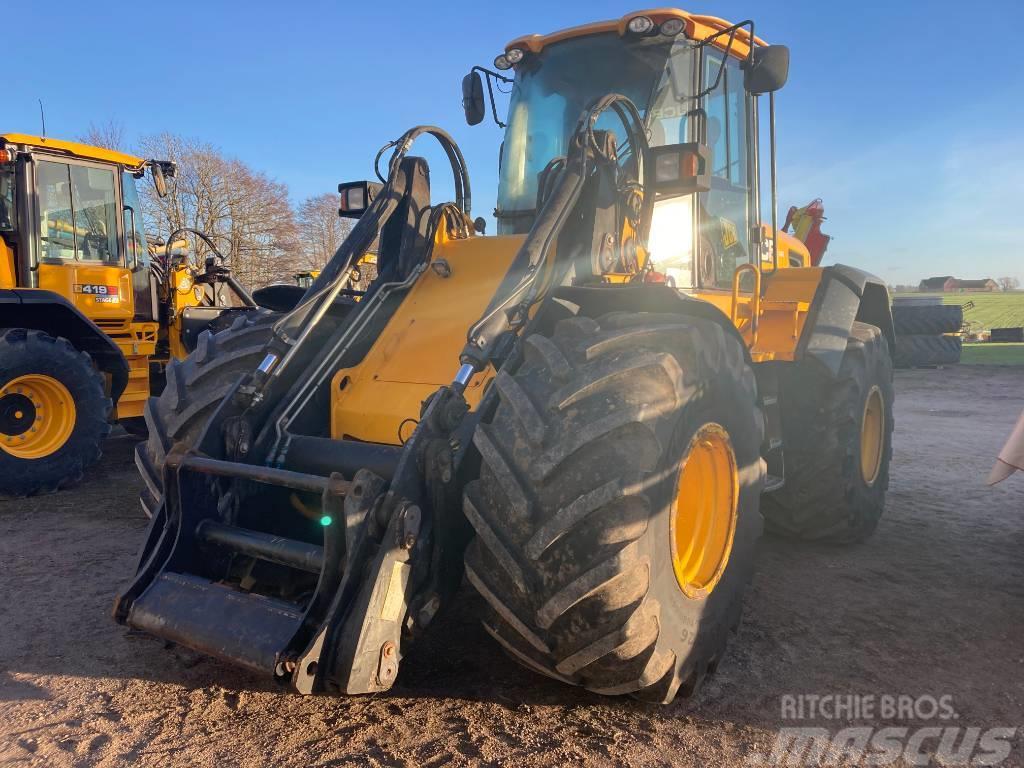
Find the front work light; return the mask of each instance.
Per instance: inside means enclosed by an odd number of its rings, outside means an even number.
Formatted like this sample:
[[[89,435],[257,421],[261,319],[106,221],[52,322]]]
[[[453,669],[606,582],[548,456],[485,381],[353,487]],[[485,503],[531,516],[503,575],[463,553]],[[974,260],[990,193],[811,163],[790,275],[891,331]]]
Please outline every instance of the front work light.
[[[519,48],[512,48],[505,53],[506,59],[513,65],[518,63],[524,58],[524,51]]]
[[[648,16],[637,16],[631,19],[630,19],[627,26],[630,32],[637,34],[645,34],[651,31],[654,27],[654,23]]]
[[[669,36],[676,36],[684,30],[685,26],[685,22],[679,18],[671,18],[662,22],[659,27],[659,31],[662,35]]]
[[[365,181],[338,184],[338,190],[340,197],[339,216],[347,218],[360,218],[383,187],[380,183]]]
[[[512,64],[508,58],[506,54],[501,54],[494,59],[494,65],[496,69],[501,70],[507,70],[511,68]]]
[[[661,146],[651,147],[654,176],[654,189],[658,198],[672,197],[710,190],[710,148],[706,145],[693,142]]]

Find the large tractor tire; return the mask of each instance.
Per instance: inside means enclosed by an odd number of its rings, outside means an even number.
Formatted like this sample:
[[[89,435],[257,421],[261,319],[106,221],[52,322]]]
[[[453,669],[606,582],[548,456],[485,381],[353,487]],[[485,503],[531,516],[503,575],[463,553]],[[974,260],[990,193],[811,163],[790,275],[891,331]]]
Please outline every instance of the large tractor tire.
[[[0,494],[17,497],[52,492],[81,479],[85,470],[100,458],[102,441],[110,432],[109,416],[112,404],[104,389],[104,377],[94,366],[90,357],[63,338],[56,338],[40,331],[15,328],[2,331],[0,338]]]
[[[161,506],[163,498],[163,467],[167,452],[178,442],[195,443],[209,418],[241,376],[255,369],[261,361],[265,344],[270,340],[272,321],[280,317],[274,313],[258,311],[236,317],[231,327],[216,334],[206,331],[200,334],[195,351],[181,361],[171,361],[166,370],[166,385],[159,397],[151,397],[147,402],[144,413],[149,438],[136,448],[136,464],[145,482],[145,487],[140,494],[141,505],[146,515],[151,518]]]
[[[848,544],[866,539],[875,529],[883,511],[892,449],[893,411],[893,367],[886,338],[877,327],[855,321],[840,369],[835,378],[811,360],[782,368],[780,386],[785,463],[785,486],[762,499],[762,510],[770,531],[805,539]]]
[[[958,336],[910,335],[896,337],[896,348],[895,363],[898,368],[932,367],[959,363],[962,351],[962,339]]]
[[[753,373],[741,342],[711,321],[672,315],[617,313],[599,319],[574,318],[560,322],[551,338],[534,334],[525,340],[525,361],[515,373],[500,372],[494,383],[501,398],[492,422],[479,426],[473,439],[482,456],[481,476],[467,486],[463,508],[477,535],[465,552],[466,577],[489,605],[484,627],[514,658],[538,673],[603,694],[630,694],[647,701],[670,702],[677,694],[691,696],[722,656],[729,631],[738,625],[743,591],[751,576],[755,546],[763,528],[758,509],[765,468],[759,452],[764,428]]]
[[[959,332],[963,324],[963,308],[959,305],[942,305],[902,306],[896,305],[892,309],[895,332],[898,335],[937,335]]]

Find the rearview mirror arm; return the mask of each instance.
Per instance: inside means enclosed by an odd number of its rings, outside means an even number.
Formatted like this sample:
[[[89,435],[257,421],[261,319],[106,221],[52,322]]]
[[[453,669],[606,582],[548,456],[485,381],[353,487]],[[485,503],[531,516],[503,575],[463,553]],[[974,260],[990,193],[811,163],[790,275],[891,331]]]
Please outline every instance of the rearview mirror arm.
[[[506,124],[500,120],[498,116],[491,78],[495,78],[500,81],[509,84],[514,83],[513,79],[504,76],[496,72],[480,66],[474,66],[470,72],[478,71],[484,74],[490,103],[493,121],[501,128],[505,128]]]
[[[778,269],[778,218],[777,185],[776,133],[775,106],[775,91],[768,93],[769,101],[769,125],[770,147],[770,182],[772,241],[772,268],[769,274],[774,274]]]
[[[747,60],[751,62],[755,45],[755,32],[753,20],[748,19],[721,30],[699,42],[699,46],[703,48],[719,37],[728,34],[729,38],[714,83],[696,95],[695,100],[701,99],[715,90],[720,83],[728,57],[732,49],[738,30],[744,27],[749,27],[749,52]]]

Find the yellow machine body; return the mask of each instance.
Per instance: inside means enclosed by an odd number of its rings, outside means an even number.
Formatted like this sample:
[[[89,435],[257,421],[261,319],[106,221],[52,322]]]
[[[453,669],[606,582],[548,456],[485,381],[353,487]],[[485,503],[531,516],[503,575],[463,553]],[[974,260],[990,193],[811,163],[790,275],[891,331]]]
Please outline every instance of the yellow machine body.
[[[65,297],[84,315],[95,323],[118,347],[128,362],[129,378],[127,385],[115,404],[113,419],[141,417],[150,392],[149,359],[155,352],[159,325],[155,322],[133,322],[134,308],[134,295],[130,270],[123,267],[79,262],[65,264],[41,264],[38,269],[39,289],[51,291]],[[82,291],[83,286],[103,286],[108,290],[100,294]]]
[[[34,285],[19,273],[18,258],[13,247],[0,238],[0,289],[16,289],[21,296],[31,296],[32,291],[49,292],[63,298],[113,342],[123,355],[128,365],[128,382],[114,405],[113,419],[142,417],[145,403],[151,393],[150,363],[184,358],[188,353],[182,340],[182,311],[187,307],[202,305],[204,297],[202,287],[194,285],[190,268],[183,264],[174,270],[167,287],[168,322],[165,328],[156,320],[147,320],[148,312],[138,312],[137,299],[150,300],[145,294],[137,296],[130,256],[132,236],[125,215],[127,177],[143,175],[148,162],[133,155],[80,143],[19,133],[2,133],[0,137],[0,148],[7,148],[9,163],[11,150],[31,152],[34,160],[68,164],[74,168],[93,168],[112,173],[116,223],[117,262],[79,258],[75,248],[76,239],[90,233],[70,220],[70,212],[52,211],[45,221],[48,242],[57,243],[67,239],[73,257],[39,259],[35,269]],[[110,222],[102,221],[95,225],[114,242],[113,233],[106,232]],[[30,190],[29,207],[38,206],[38,191]],[[178,241],[173,246],[187,248],[187,241]],[[157,358],[158,346],[168,351]],[[149,249],[150,256],[163,249]],[[143,247],[136,239],[134,247]]]
[[[299,692],[376,693],[391,687],[408,645],[467,581],[488,606],[483,625],[497,642],[533,671],[601,693],[668,703],[679,691],[691,696],[720,657],[741,603],[762,525],[761,496],[786,490],[783,431],[794,446],[834,442],[837,469],[851,464],[834,426],[846,413],[791,385],[791,374],[849,370],[848,344],[860,332],[874,346],[878,384],[868,398],[857,443],[863,483],[883,485],[889,452],[885,335],[893,337],[886,287],[876,278],[843,265],[817,267],[805,242],[762,223],[757,96],[783,87],[789,52],[753,37],[753,25],[661,8],[510,43],[494,62],[512,84],[492,237],[472,218],[468,171],[451,135],[434,126],[415,126],[396,140],[385,183],[347,182],[339,190],[363,189],[363,205],[342,205],[359,222],[320,276],[299,274],[284,315],[225,335],[217,358],[196,356],[188,381],[153,402],[153,435],[138,465],[147,483],[142,503],[165,523],[151,526],[136,579],[118,596],[114,616],[124,624],[273,676]],[[429,134],[443,146],[453,173],[455,202],[431,203],[427,160],[407,154],[416,138]],[[703,96],[717,91],[724,111],[731,96],[739,131],[717,134],[725,162],[717,166]],[[480,66],[463,79],[463,106],[471,126],[487,117]],[[702,95],[669,94],[690,112],[655,113],[655,94],[667,71]],[[784,404],[795,402],[831,429],[822,439],[801,424],[785,426]],[[376,241],[380,270],[367,288],[354,288],[359,261]],[[211,414],[200,431],[163,427],[204,409]],[[650,68],[615,56],[621,45],[627,54],[655,52]],[[705,122],[661,124],[700,112]],[[842,493],[830,501],[829,514],[844,513]],[[646,45],[655,25],[668,44]],[[622,134],[600,121],[605,114],[618,118]],[[772,131],[772,211],[777,210]]]
[[[424,272],[359,365],[337,371],[332,381],[331,434],[336,440],[345,438],[398,445],[409,437],[418,419],[422,402],[451,378],[452,364],[465,342],[465,331],[483,312],[524,240],[521,236],[448,238],[441,228],[433,248],[432,261],[445,260],[451,273],[446,277],[430,267]],[[465,392],[471,408],[476,406],[495,371],[489,369],[474,376]]]

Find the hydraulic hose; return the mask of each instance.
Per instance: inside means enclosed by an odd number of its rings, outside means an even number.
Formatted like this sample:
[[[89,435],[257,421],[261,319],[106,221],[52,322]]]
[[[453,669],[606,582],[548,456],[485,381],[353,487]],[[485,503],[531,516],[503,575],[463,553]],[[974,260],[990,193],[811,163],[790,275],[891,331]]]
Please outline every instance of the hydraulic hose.
[[[577,203],[594,164],[598,162],[615,162],[615,158],[606,155],[597,140],[594,131],[597,121],[604,112],[611,109],[622,122],[630,148],[636,160],[638,177],[643,183],[648,151],[648,144],[643,121],[636,107],[628,98],[618,94],[609,94],[594,101],[579,121],[570,140],[564,167],[540,208],[537,217],[514,262],[525,274],[516,284],[506,289],[507,278],[484,314],[467,332],[467,342],[460,356],[461,367],[453,383],[454,388],[462,391],[473,373],[483,369],[491,359],[500,336],[512,327],[513,314],[525,317],[528,309],[541,297],[537,281],[556,241]],[[644,195],[641,213],[642,231],[648,231],[653,207],[653,195]]]
[[[435,126],[421,125],[408,130],[396,140],[387,144],[377,156],[377,161],[387,148],[394,147],[388,166],[388,175],[383,188],[361,217],[349,235],[295,308],[274,325],[275,338],[271,343],[271,349],[260,370],[266,376],[279,377],[319,323],[349,281],[350,269],[366,252],[376,239],[385,223],[398,207],[403,193],[394,187],[401,164],[416,139],[425,134],[431,135],[440,143],[448,158],[452,169],[458,207],[468,219],[471,209],[470,183],[464,156],[452,137],[444,130]]]

